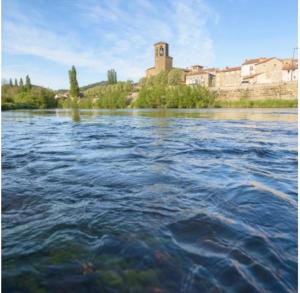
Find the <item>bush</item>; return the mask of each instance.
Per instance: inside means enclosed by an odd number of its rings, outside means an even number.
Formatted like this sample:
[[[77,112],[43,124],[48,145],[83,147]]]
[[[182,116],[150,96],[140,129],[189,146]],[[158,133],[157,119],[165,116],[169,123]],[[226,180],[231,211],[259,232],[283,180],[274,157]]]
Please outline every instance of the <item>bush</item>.
[[[179,85],[183,83],[184,81],[183,71],[179,69],[172,69],[168,74],[168,84],[171,85]]]
[[[16,108],[15,104],[13,103],[2,103],[1,108],[1,110],[5,111],[6,110],[15,110]]]
[[[27,105],[26,108],[39,109],[54,108],[57,106],[57,102],[54,97],[54,92],[50,90],[42,88],[32,88],[32,89],[28,91],[24,91],[18,94],[14,97],[14,102],[17,106],[18,107],[21,105]]]
[[[141,89],[137,100],[134,105],[137,108],[198,108],[213,107],[215,102],[215,94],[211,92],[207,89],[203,87],[199,86],[193,86],[182,85],[168,86],[164,81],[163,77],[161,76],[156,80],[156,76],[149,79]]]
[[[2,105],[1,110],[24,109],[39,109],[54,108],[57,106],[57,102],[54,97],[54,92],[50,90],[44,88],[38,87],[33,87],[30,89],[22,89],[19,87],[12,87],[9,89],[2,87],[2,91],[3,95],[2,100]]]
[[[87,90],[85,93],[85,98],[81,99],[78,105],[82,105],[85,108],[106,108],[110,109],[123,108],[127,108],[128,104],[127,96],[132,92],[133,87],[132,82],[128,81],[129,82],[120,82],[116,84],[102,86],[98,86]]]

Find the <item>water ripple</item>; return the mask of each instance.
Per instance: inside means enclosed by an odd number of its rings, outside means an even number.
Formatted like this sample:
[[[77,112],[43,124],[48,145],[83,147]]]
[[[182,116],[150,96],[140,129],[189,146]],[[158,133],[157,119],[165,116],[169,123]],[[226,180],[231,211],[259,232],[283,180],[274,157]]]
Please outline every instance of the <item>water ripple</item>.
[[[147,292],[153,293],[180,292],[297,292],[297,112],[292,110],[272,110],[209,110],[161,111],[137,110],[111,111],[81,111],[81,122],[72,123],[70,110],[3,112],[2,153],[2,257],[3,291],[8,292]]]

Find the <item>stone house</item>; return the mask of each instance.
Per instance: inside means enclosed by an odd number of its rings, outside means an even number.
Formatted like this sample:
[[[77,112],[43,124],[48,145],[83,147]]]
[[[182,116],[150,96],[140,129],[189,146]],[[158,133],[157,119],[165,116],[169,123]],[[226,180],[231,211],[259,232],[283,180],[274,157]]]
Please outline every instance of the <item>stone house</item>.
[[[288,65],[283,65],[282,70],[282,81],[285,82],[294,81],[298,81],[298,65],[296,64],[286,64]]]
[[[257,64],[256,65],[255,70],[257,74],[259,73],[263,73],[265,77],[264,78],[261,83],[277,83],[282,81],[282,61],[277,58],[273,57],[266,60],[262,61]]]
[[[277,83],[282,81],[282,61],[276,57],[268,58],[261,57],[259,58],[247,60],[242,64],[241,75],[241,84],[249,83],[253,84],[260,83]]]
[[[241,67],[226,67],[225,69],[216,71],[216,81],[215,86],[219,88],[240,86],[241,80]]]
[[[196,73],[194,72],[199,72],[203,71],[204,67],[205,66],[199,65],[192,65],[190,69],[188,70],[191,72]]]
[[[245,61],[241,66],[241,77],[251,76],[252,75],[256,73],[255,70],[255,65],[265,60],[270,59],[265,57],[259,57],[261,58],[250,59],[246,59]]]
[[[189,85],[199,85],[207,87],[211,87],[215,86],[215,75],[205,70],[200,70],[202,71],[194,72],[192,71],[186,75],[186,84]]]
[[[66,92],[57,93],[54,98],[57,99],[67,99],[71,96],[70,95],[68,91]]]

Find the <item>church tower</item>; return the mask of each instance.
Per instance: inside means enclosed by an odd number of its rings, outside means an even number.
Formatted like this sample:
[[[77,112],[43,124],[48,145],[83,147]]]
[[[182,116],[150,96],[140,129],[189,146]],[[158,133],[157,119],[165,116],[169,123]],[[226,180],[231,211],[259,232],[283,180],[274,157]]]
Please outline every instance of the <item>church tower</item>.
[[[155,44],[154,45],[154,58],[155,66],[150,68],[146,70],[146,76],[149,77],[157,74],[162,71],[167,71],[172,69],[172,64],[173,58],[169,56],[169,47],[168,43],[163,42],[159,42]]]
[[[161,71],[166,71],[172,69],[172,57],[169,56],[169,46],[167,43],[161,42],[157,42],[159,43],[154,44],[155,62],[155,68],[157,73],[159,73]]]

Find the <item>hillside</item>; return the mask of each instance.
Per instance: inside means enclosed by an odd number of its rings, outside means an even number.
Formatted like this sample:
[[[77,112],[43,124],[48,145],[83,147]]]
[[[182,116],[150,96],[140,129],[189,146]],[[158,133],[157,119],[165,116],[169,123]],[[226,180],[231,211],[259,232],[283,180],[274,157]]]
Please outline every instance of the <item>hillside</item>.
[[[107,83],[106,81],[103,81],[94,83],[81,87],[80,86],[80,91],[85,91],[94,87],[98,86],[102,86],[107,84]]]

